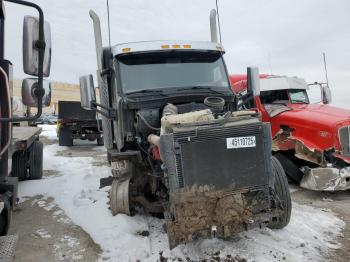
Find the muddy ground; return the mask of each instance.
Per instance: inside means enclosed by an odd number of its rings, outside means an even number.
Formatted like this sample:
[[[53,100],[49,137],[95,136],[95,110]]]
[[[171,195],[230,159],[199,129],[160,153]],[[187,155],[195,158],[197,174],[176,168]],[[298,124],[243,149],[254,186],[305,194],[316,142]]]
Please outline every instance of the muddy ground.
[[[45,199],[40,196],[37,196],[20,203],[14,215],[13,224],[10,234],[19,234],[19,240],[15,256],[14,262],[63,261],[85,261],[89,262],[96,261],[101,250],[100,247],[93,242],[89,235],[78,226],[73,224],[69,218],[56,205],[52,203],[52,199]]]
[[[53,199],[46,199],[40,196],[27,199],[21,203],[14,214],[13,224],[10,233],[19,235],[19,240],[14,261],[18,262],[55,261],[94,261],[98,260],[101,249],[90,237],[83,229],[76,225],[66,216],[62,210],[53,203]],[[331,210],[346,223],[343,233],[339,238],[339,242],[342,243],[342,247],[329,253],[324,255],[325,261],[350,262],[350,191],[338,193],[324,193],[307,191],[293,186],[293,190],[292,197],[294,201],[301,204],[308,205]],[[78,146],[58,153],[66,157],[89,157],[96,155],[96,151],[92,148],[95,144],[90,146],[85,144],[84,146]],[[94,159],[94,165],[100,165],[107,164],[105,157],[99,156]],[[43,173],[48,176],[51,175],[57,175],[54,171],[48,170]],[[55,142],[43,137],[42,141],[46,144],[51,144]]]
[[[14,213],[12,223],[9,234],[17,234],[19,237],[14,262],[39,262],[43,261],[47,262],[62,261],[66,262],[79,261],[90,262],[97,261],[101,253],[101,249],[82,228],[74,224],[54,202],[52,198],[47,199],[42,196],[37,196],[25,199],[20,203]],[[90,157],[96,155],[96,150],[93,150],[94,143],[82,141],[81,146],[77,146],[58,153],[66,157]],[[93,165],[101,165],[106,164],[106,158],[95,156]],[[44,170],[44,176],[54,176],[59,175],[57,171],[53,170]],[[56,141],[41,137],[41,141],[46,145],[57,143]]]

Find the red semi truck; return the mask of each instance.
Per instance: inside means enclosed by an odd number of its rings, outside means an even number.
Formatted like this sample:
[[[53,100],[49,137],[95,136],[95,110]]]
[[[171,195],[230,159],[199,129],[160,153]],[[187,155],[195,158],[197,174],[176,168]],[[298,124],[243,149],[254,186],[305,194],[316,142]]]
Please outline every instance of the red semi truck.
[[[253,107],[258,109],[264,122],[270,122],[271,126],[273,143],[273,152],[280,161],[290,179],[300,184],[300,186],[311,190],[324,191],[346,190],[350,188],[350,110],[339,108],[329,105],[331,97],[328,85],[316,83],[309,85],[303,79],[295,77],[288,77],[260,75],[260,95],[255,97],[253,101],[245,101],[244,97],[250,92],[247,88],[247,75],[230,75],[230,81],[234,92],[241,98],[238,103],[240,107]],[[321,94],[321,101],[311,104],[308,91],[318,87]]]

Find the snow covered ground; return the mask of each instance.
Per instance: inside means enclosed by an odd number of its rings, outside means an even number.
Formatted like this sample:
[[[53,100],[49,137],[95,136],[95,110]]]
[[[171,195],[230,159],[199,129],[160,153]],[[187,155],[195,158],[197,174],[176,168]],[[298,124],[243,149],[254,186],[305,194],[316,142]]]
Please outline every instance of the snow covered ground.
[[[74,223],[82,227],[102,249],[101,260],[118,261],[155,261],[159,259],[159,252],[163,252],[164,257],[184,260],[188,257],[196,261],[205,258],[211,257],[215,254],[223,258],[229,255],[234,257],[238,255],[251,261],[320,261],[324,259],[324,255],[332,249],[340,248],[336,238],[340,233],[345,224],[330,211],[325,209],[319,209],[294,203],[291,222],[284,230],[258,229],[240,234],[230,241],[214,239],[198,241],[190,244],[180,246],[170,251],[168,247],[167,236],[162,227],[162,220],[146,215],[137,215],[133,217],[122,215],[112,216],[108,209],[107,202],[107,188],[99,190],[99,179],[110,175],[109,167],[98,162],[97,158],[105,155],[104,149],[100,147],[85,146],[85,151],[89,152],[93,149],[95,157],[75,157],[73,153],[65,154],[69,149],[60,147],[55,143],[44,147],[44,170],[49,173],[55,169],[54,175],[48,176],[39,181],[29,181],[21,182],[19,188],[19,194],[22,200],[29,196],[42,195],[46,197],[53,197],[55,202]],[[43,134],[51,143],[57,140],[54,126],[43,126]],[[149,236],[141,236],[141,231],[150,231]]]

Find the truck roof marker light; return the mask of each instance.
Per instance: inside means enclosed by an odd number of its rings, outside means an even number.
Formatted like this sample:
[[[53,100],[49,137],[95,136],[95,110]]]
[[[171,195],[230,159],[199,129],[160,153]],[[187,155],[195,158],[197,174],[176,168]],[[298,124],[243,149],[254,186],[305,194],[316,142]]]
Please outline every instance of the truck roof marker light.
[[[164,49],[169,49],[170,47],[170,45],[162,45],[161,48]]]
[[[181,47],[182,46],[178,44],[175,44],[171,46],[176,49],[180,49]]]
[[[131,48],[123,48],[122,51],[124,53],[130,52],[131,50]]]
[[[187,49],[191,49],[193,47],[190,45],[183,45],[183,48]]]

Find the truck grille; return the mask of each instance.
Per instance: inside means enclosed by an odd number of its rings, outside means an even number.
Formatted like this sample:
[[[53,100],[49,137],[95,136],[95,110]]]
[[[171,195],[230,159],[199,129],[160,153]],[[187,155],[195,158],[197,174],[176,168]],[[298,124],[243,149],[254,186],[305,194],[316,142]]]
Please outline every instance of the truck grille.
[[[340,142],[344,155],[349,156],[350,156],[350,126],[346,126],[339,129],[339,136]]]
[[[195,128],[191,130],[183,130],[174,133],[174,141],[177,146],[175,156],[177,183],[180,188],[207,185],[212,185],[219,189],[226,187],[231,184],[235,184],[235,188],[245,188],[255,186],[261,187],[269,184],[270,174],[269,168],[271,149],[271,142],[269,130],[269,126],[265,126],[260,124],[255,124],[239,126],[228,126]],[[243,148],[235,150],[228,150],[226,144],[226,137],[255,136],[257,143],[256,147],[250,148]]]

